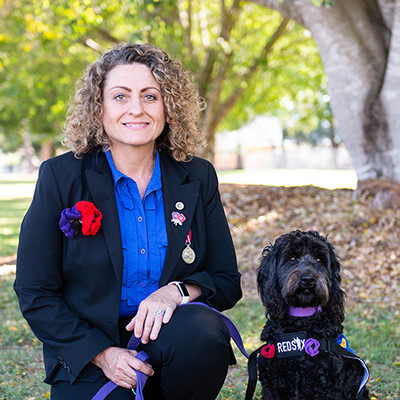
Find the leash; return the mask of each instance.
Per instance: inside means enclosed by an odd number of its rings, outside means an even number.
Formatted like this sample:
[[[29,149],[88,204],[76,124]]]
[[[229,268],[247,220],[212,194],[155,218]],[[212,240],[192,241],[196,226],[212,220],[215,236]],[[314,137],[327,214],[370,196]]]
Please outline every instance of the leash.
[[[246,358],[250,357],[244,348],[242,339],[238,330],[232,321],[226,316],[217,310],[204,303],[198,302],[192,302],[190,303],[182,304],[177,307],[192,305],[198,305],[206,307],[218,313],[224,320],[227,325],[230,335],[240,351]],[[99,389],[99,390],[91,400],[104,400],[112,391],[118,387],[118,385],[111,381],[109,381]],[[134,369],[137,375],[136,400],[144,400],[143,391],[147,378],[145,374]],[[133,333],[127,345],[127,349],[136,350],[140,343],[141,338],[136,338]],[[149,360],[149,356],[144,351],[140,351],[135,357],[144,362]]]
[[[246,358],[249,358],[249,354],[245,350],[241,336],[238,330],[232,321],[225,315],[219,311],[211,307],[204,303],[198,302],[192,302],[190,303],[183,304],[180,306],[191,305],[199,305],[204,306],[214,311],[220,315],[225,321],[227,325],[230,335],[232,339],[235,343],[238,348],[241,352]]]
[[[364,375],[361,382],[356,396],[356,400],[369,400],[363,396],[361,392],[368,381],[370,376],[368,368],[365,362],[353,352],[346,348],[345,348],[338,344],[338,342],[346,338],[341,334],[338,340],[330,339],[319,340],[319,350],[338,354],[344,357],[354,359],[360,362],[364,370]],[[264,344],[250,354],[248,364],[248,384],[245,396],[245,400],[252,400],[256,387],[258,379],[258,367],[257,369],[258,358],[264,348],[269,345],[273,345],[272,340],[266,344]],[[305,350],[296,351],[291,355],[276,355],[277,358],[292,357],[308,354]],[[280,337],[284,336],[286,335],[276,335],[278,341]],[[291,334],[300,336],[301,332]]]
[[[112,381],[110,381],[102,386],[92,399],[93,400],[102,400],[106,398],[112,391],[119,386]],[[144,400],[143,393],[143,389],[145,385],[147,379],[146,375],[142,372],[134,369],[136,373],[137,377],[136,400]],[[133,334],[128,342],[127,349],[133,350],[137,350],[136,349],[140,343],[141,338],[136,338]],[[149,357],[147,353],[141,350],[135,357],[144,362],[149,360]]]

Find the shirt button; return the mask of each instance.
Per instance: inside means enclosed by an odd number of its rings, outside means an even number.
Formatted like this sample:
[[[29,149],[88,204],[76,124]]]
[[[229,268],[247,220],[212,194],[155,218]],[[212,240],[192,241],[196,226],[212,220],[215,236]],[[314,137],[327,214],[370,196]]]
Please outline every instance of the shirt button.
[[[140,252],[140,253],[144,255],[146,252],[146,250],[145,249],[141,249]]]
[[[146,283],[144,282],[140,282],[140,286],[142,287],[146,287]]]
[[[143,221],[143,217],[139,216],[141,217],[138,217],[138,222],[142,222]]]

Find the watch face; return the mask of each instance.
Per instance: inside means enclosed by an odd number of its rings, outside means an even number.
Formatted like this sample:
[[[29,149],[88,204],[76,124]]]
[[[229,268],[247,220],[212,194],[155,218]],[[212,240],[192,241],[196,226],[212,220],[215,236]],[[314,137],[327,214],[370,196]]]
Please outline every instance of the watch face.
[[[183,283],[178,283],[177,285],[179,288],[182,294],[182,296],[186,297],[190,296],[189,295],[188,291],[186,287]]]

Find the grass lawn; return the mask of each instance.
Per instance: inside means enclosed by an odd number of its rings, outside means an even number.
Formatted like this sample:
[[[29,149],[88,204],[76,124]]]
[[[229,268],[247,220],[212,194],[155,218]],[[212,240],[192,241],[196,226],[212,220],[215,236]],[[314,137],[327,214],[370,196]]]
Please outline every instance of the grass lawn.
[[[33,335],[19,311],[15,294],[11,286],[15,277],[13,273],[0,276],[0,343],[0,400],[31,400],[49,397],[49,387],[43,383],[44,373],[42,362],[41,345]],[[394,312],[377,306],[359,306],[353,310],[348,310],[345,325],[345,333],[352,348],[367,362],[371,373],[370,390],[375,399],[384,400],[400,399],[400,315],[399,311]],[[15,254],[18,238],[19,225],[25,212],[29,205],[30,199],[25,197],[18,197],[14,199],[0,199],[0,258]],[[226,312],[236,325],[241,333],[246,348],[249,353],[260,345],[259,338],[264,322],[264,312],[260,302],[244,298],[234,309]],[[246,359],[236,349],[238,364],[230,368],[227,380],[217,400],[243,400],[247,381]],[[255,399],[260,399],[260,387],[256,392]],[[6,186],[14,184],[8,181]]]
[[[23,216],[29,206],[31,199],[29,198],[17,198],[19,199],[7,200],[1,200],[0,203],[0,257],[4,257],[12,255],[16,253],[18,241],[19,229]]]
[[[8,274],[0,277],[0,317],[2,321],[0,328],[0,343],[2,350],[0,354],[0,399],[15,400],[42,399],[48,396],[48,386],[42,383],[44,376],[44,371],[42,363],[41,346],[30,330],[27,324],[20,315],[12,285],[14,278],[14,274]],[[400,316],[380,308],[366,309],[361,307],[348,313],[345,324],[345,333],[351,346],[368,364],[372,377],[369,384],[370,389],[375,398],[381,400],[385,399],[392,400],[400,398],[400,355],[399,351],[400,335]],[[234,309],[226,312],[236,325],[241,333],[247,351],[251,352],[261,344],[258,339],[264,322],[264,313],[261,305],[258,301],[243,299]],[[244,398],[247,380],[246,360],[240,352],[235,349],[238,364],[231,368],[225,384],[217,400],[240,400]],[[260,390],[258,386],[255,399],[260,399]]]

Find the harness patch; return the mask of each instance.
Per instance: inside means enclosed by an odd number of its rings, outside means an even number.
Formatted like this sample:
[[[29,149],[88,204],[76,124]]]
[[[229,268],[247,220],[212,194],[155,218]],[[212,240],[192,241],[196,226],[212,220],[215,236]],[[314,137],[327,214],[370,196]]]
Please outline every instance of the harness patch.
[[[288,357],[304,355],[306,354],[305,347],[307,336],[307,332],[295,332],[291,333],[278,335],[274,335],[274,340],[277,358],[281,358]]]

